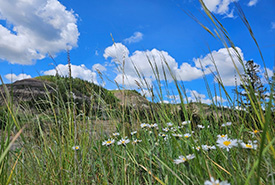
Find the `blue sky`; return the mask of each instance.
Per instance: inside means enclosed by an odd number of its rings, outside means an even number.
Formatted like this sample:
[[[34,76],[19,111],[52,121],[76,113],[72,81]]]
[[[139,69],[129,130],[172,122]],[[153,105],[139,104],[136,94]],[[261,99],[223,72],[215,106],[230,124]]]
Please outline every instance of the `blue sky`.
[[[199,59],[206,71],[209,84],[213,89],[214,83],[210,70],[214,70],[209,55],[210,51],[216,62],[224,83],[229,92],[233,88],[235,71],[228,54],[221,42],[214,38],[193,20],[185,14],[183,10],[190,12],[213,31],[208,21],[204,18],[201,6],[197,0],[102,0],[98,1],[92,0],[16,0],[10,1],[0,0],[0,73],[5,83],[26,78],[49,74],[55,75],[57,68],[60,74],[67,75],[67,54],[65,50],[69,49],[72,64],[73,76],[101,84],[100,79],[95,69],[99,69],[111,80],[122,84],[122,71],[117,71],[116,66],[120,66],[123,56],[125,61],[126,88],[136,88],[135,81],[137,79],[132,62],[140,69],[148,83],[154,84],[156,82],[148,63],[146,55],[154,59],[159,67],[163,62],[163,56],[171,66],[173,73],[180,78],[188,91],[188,95],[191,101],[198,95],[206,104],[210,102],[202,76],[202,71]],[[269,74],[272,74],[275,52],[275,2],[267,0],[239,0],[238,3],[242,8],[250,24],[262,51]],[[263,67],[263,63],[256,46],[239,16],[233,0],[204,0],[207,7],[222,23],[226,28],[235,45],[245,61],[252,59]],[[115,89],[116,85],[106,80],[105,88],[110,89]],[[57,66],[55,70],[55,65],[47,53],[50,53],[54,58]],[[111,33],[116,44],[113,44]]]

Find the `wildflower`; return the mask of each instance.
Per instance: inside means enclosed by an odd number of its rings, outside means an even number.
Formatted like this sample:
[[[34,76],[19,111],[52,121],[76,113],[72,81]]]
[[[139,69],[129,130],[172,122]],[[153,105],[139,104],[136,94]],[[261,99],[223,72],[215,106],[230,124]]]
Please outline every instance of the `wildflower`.
[[[139,126],[141,126],[141,128],[147,127],[149,125],[145,123],[143,123]]]
[[[190,123],[190,121],[184,121],[183,120],[182,125],[186,125]]]
[[[164,137],[168,136],[167,135],[163,133],[159,133],[159,136]]]
[[[72,149],[76,151],[80,149],[81,148],[77,145],[78,146],[73,146]]]
[[[207,179],[204,183],[204,185],[229,185],[231,184],[226,181],[219,182],[221,181],[217,180],[216,180],[212,177],[210,177],[210,181],[208,180]]]
[[[182,134],[171,134],[175,137],[183,137]]]
[[[169,130],[169,128],[165,127],[167,128],[162,129],[163,131],[168,132]]]
[[[156,123],[152,124],[151,125],[149,124],[146,125],[150,128],[157,128],[158,126],[158,124]]]
[[[179,155],[179,158],[174,160],[175,165],[176,164],[183,163],[184,162],[192,159],[196,157],[195,156],[194,154],[190,154],[186,156],[181,155],[180,157]]]
[[[214,146],[202,145],[202,149],[206,151],[213,149],[216,149],[216,147]]]
[[[227,135],[227,134],[223,135],[217,135],[218,139],[225,138],[229,137]]]
[[[133,131],[132,133],[131,131],[131,135],[133,135],[137,133],[137,131]]]
[[[119,145],[121,145],[121,144],[125,146],[126,144],[130,142],[130,140],[125,138],[126,139],[122,139],[116,143]]]
[[[251,133],[253,137],[257,134],[258,134],[263,131],[258,130],[255,130],[248,133]]]
[[[110,139],[105,141],[101,144],[104,145],[108,146],[114,143],[116,141],[114,139]]]
[[[247,144],[243,142],[241,143],[240,144],[242,148],[251,149],[252,149],[256,150],[257,148],[257,144],[253,143],[252,143],[250,140]]]
[[[133,140],[132,144],[136,144],[140,142],[142,142],[142,140],[140,140],[134,139],[136,140]]]
[[[191,137],[191,134],[187,133],[183,135],[185,136],[183,137],[187,138]]]
[[[201,125],[197,125],[197,127],[201,129],[205,128],[205,126]]]
[[[117,136],[121,135],[117,132],[112,134],[114,135],[112,136]]]
[[[172,127],[174,125],[170,122],[168,123],[167,124],[168,127]]]
[[[192,147],[192,148],[197,150],[198,151],[202,148],[199,146],[197,147]]]
[[[227,149],[227,151],[230,151],[228,150],[234,146],[237,146],[238,142],[235,138],[234,140],[227,138],[219,138],[217,141],[217,146],[224,149]]]
[[[227,122],[221,125],[222,127],[231,126],[232,124],[232,122]]]

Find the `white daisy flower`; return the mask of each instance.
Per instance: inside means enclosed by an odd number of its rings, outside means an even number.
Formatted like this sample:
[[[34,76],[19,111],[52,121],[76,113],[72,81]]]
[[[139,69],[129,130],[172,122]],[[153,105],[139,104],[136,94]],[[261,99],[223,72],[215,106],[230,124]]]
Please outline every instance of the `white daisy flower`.
[[[223,127],[230,126],[232,125],[232,122],[227,122],[225,124],[224,122],[221,126]]]
[[[181,134],[172,134],[172,136],[177,137],[183,137],[183,135]]]
[[[168,132],[169,130],[169,128],[165,127],[167,128],[162,129],[163,131]]]
[[[158,126],[158,124],[156,123],[152,124],[148,124],[148,127],[151,128],[157,128]]]
[[[182,125],[186,125],[190,123],[190,121],[184,121],[183,120]]]
[[[140,142],[142,142],[142,140],[138,140],[136,139],[132,141],[132,144],[136,144]]]
[[[227,134],[223,135],[225,134],[221,135],[217,135],[218,139],[224,138],[228,138]]]
[[[224,149],[228,149],[226,150],[229,151],[229,149],[233,147],[238,145],[238,143],[237,139],[232,139],[234,140],[227,138],[221,138],[217,140],[217,146]]]
[[[140,124],[141,128],[144,128],[148,126],[148,124],[144,123],[142,123]]]
[[[214,146],[202,145],[202,149],[206,151],[214,149],[216,149],[216,147]]]
[[[248,133],[252,134],[253,138],[256,134],[258,134],[263,131],[259,130],[253,130],[255,131],[251,131]]]
[[[137,133],[137,131],[133,131],[132,133],[131,131],[131,135],[133,135]]]
[[[172,127],[173,125],[173,123],[169,122],[167,124],[168,127]]]
[[[257,148],[257,144],[253,143],[252,143],[250,140],[247,144],[243,142],[241,143],[240,144],[242,148],[251,149],[252,149],[256,150]]]
[[[180,157],[179,155],[179,158],[174,160],[174,161],[175,164],[179,164],[192,159],[196,157],[195,156],[194,154],[190,154],[186,156],[181,155]]]
[[[77,145],[75,146],[73,146],[72,149],[76,151],[80,149],[81,148]]]
[[[120,140],[117,142],[117,145],[122,145],[120,144],[125,145],[130,142],[130,140],[125,138]]]
[[[208,180],[207,179],[204,183],[204,185],[229,185],[231,184],[226,181],[219,182],[221,181],[217,180],[216,180],[212,177],[210,177],[210,181]]]
[[[191,134],[187,133],[183,135],[185,136],[183,137],[187,138],[191,137]]]
[[[159,133],[159,136],[164,137],[168,136],[167,135],[163,133]]]
[[[121,135],[117,132],[112,134],[114,135],[112,136],[117,136]]]
[[[201,125],[197,125],[197,127],[201,129],[205,128],[205,126]]]
[[[114,139],[110,139],[105,141],[101,144],[107,146],[108,146],[114,143],[116,141]]]
[[[198,150],[196,151],[200,151],[201,147],[199,146],[195,147],[193,147],[191,148]]]

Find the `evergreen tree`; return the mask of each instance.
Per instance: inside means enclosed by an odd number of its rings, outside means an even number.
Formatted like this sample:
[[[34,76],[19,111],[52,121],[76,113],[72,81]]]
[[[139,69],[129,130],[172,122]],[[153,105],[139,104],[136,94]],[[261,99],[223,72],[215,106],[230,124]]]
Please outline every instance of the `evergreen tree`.
[[[246,62],[245,67],[246,71],[242,76],[244,81],[239,87],[239,92],[237,92],[240,96],[240,98],[239,103],[242,108],[250,109],[248,111],[252,112],[252,100],[258,108],[262,108],[261,107],[265,100],[265,94],[267,90],[264,86],[259,75],[260,69],[259,71],[260,66],[257,64],[255,64],[253,60],[251,60]],[[249,97],[250,94],[251,100]]]

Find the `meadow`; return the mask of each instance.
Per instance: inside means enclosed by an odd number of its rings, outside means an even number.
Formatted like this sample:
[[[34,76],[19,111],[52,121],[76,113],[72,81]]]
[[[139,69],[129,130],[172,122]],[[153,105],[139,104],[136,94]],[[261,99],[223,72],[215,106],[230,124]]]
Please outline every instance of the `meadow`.
[[[130,184],[224,184],[238,184],[242,185],[257,184],[275,184],[275,153],[274,144],[275,140],[274,117],[274,77],[265,85],[269,94],[268,98],[262,98],[251,82],[246,80],[245,76],[248,72],[244,62],[239,56],[237,61],[231,61],[234,63],[241,62],[244,68],[245,74],[240,74],[238,68],[235,69],[240,77],[247,98],[241,109],[237,109],[237,100],[229,96],[219,75],[215,74],[217,85],[218,93],[224,92],[232,106],[224,107],[213,99],[211,105],[207,111],[202,103],[198,102],[195,110],[190,107],[183,83],[167,71],[155,68],[154,62],[149,60],[157,80],[154,89],[147,87],[155,101],[161,102],[164,94],[179,95],[180,100],[176,105],[163,103],[149,103],[147,109],[135,108],[133,104],[119,103],[110,93],[101,88],[80,82],[70,76],[66,78],[56,77],[44,77],[61,87],[54,94],[50,94],[49,87],[45,87],[45,98],[28,104],[14,102],[12,93],[6,89],[0,95],[5,104],[1,110],[0,159],[0,184]],[[229,54],[238,56],[238,51],[223,25],[212,15],[202,3],[205,13],[216,32],[202,25],[203,29],[220,40],[226,48],[233,48],[234,53]],[[73,89],[85,89],[85,94],[91,98],[89,102],[76,100]],[[169,82],[159,80],[160,73],[165,76],[171,75],[177,92],[173,92],[169,87]],[[243,20],[256,43],[252,30],[243,15]],[[127,93],[124,87],[118,87],[126,99]],[[209,82],[204,78],[206,85],[210,94]],[[142,81],[142,72],[136,71]],[[213,112],[209,116],[205,113],[209,111]],[[177,108],[180,107],[181,115]],[[97,124],[107,122],[108,124]]]

